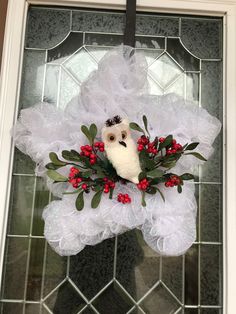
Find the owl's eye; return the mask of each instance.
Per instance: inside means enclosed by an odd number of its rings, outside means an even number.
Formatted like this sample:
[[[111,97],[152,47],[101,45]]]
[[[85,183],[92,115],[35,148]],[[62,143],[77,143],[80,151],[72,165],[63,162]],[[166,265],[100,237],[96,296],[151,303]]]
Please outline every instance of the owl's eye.
[[[108,137],[107,137],[109,142],[114,142],[116,138],[114,134],[109,134]]]
[[[127,132],[126,131],[122,131],[121,135],[122,133],[122,138],[123,140],[127,138]]]

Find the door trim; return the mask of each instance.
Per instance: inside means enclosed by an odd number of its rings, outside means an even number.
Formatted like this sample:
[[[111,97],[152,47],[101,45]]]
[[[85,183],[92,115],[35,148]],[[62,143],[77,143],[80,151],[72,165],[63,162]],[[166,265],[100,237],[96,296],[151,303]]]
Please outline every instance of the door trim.
[[[227,130],[224,129],[224,178],[223,182],[224,186],[224,215],[223,219],[224,263],[224,286],[223,290],[224,314],[235,314],[235,306],[236,258],[236,190],[235,192],[236,181],[236,107],[235,103],[236,99],[236,41],[235,37],[236,25],[236,0],[164,0],[137,0],[137,10],[151,12],[179,13],[184,14],[222,16],[224,20],[224,112],[224,125],[227,126]],[[40,5],[55,5],[114,9],[125,10],[125,0],[43,0],[9,0],[5,32],[2,62],[2,67],[0,79],[0,185],[1,189],[0,198],[0,281],[1,279],[7,223],[11,180],[11,173],[13,161],[13,143],[10,135],[10,131],[16,118],[19,96],[20,76],[22,65],[24,38],[27,12],[29,4]]]

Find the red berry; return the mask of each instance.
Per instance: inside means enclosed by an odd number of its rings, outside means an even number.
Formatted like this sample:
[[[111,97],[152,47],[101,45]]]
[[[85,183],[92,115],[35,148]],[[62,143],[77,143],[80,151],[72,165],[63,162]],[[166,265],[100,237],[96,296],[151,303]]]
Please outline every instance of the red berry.
[[[83,183],[81,187],[83,190],[86,190],[88,186],[86,183]]]
[[[115,188],[115,184],[116,183],[112,182],[111,181],[110,186],[113,190]]]
[[[104,193],[109,193],[109,189],[104,188]]]
[[[160,143],[162,143],[166,140],[165,139],[164,137],[160,137],[159,140]]]
[[[138,151],[142,151],[144,148],[145,147],[141,144],[139,144],[138,147]]]
[[[172,141],[172,145],[175,145],[176,144],[176,140],[174,138]]]
[[[99,150],[100,152],[104,152],[104,147],[100,147]]]

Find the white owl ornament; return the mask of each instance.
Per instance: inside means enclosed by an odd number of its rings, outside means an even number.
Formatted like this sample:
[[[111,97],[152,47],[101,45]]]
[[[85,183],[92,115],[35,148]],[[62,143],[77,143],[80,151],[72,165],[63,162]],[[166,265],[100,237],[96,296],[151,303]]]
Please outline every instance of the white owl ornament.
[[[105,151],[109,160],[112,164],[116,171],[119,176],[136,184],[139,183],[138,176],[141,171],[140,163],[136,145],[134,141],[131,136],[129,125],[129,121],[118,116],[116,116],[112,119],[107,120],[105,125],[102,130],[102,139],[104,143]]]

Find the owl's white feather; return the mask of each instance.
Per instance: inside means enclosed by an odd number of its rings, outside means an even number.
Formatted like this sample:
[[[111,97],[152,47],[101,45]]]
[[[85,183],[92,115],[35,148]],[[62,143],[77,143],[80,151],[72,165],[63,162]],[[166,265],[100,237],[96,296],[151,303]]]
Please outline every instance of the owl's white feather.
[[[105,145],[105,150],[108,158],[116,170],[117,174],[121,177],[130,181],[137,184],[139,181],[138,176],[141,170],[139,159],[136,146],[134,140],[132,139],[129,127],[129,123],[127,119],[123,119],[121,123],[110,126],[104,127],[102,130],[102,138]]]

